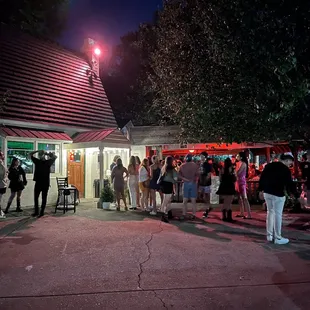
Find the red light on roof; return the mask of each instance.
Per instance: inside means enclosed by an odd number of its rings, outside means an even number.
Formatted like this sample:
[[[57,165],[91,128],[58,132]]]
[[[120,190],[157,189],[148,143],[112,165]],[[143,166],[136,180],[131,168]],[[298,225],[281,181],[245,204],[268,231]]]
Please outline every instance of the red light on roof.
[[[101,52],[99,48],[95,48],[94,53],[96,53],[94,54],[98,56],[102,53]]]
[[[194,153],[196,151],[192,150],[189,150],[190,153]]]

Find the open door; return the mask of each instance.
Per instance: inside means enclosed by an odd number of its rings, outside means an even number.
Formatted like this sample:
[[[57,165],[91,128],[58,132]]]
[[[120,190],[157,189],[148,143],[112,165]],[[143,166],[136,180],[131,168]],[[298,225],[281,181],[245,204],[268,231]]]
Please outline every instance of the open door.
[[[85,186],[84,181],[84,171],[85,167],[84,162],[84,150],[82,149],[78,149],[76,150],[69,150],[68,153],[68,157],[67,155],[68,161],[67,165],[68,169],[68,183],[75,186],[79,191],[81,199],[82,198],[84,197],[84,190]]]

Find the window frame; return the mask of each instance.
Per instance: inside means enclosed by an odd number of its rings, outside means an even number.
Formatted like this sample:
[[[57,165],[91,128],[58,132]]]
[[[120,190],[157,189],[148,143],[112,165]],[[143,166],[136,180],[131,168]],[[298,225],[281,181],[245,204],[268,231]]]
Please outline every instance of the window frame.
[[[8,142],[20,142],[33,143],[34,145],[34,151],[39,149],[38,148],[39,143],[46,144],[55,144],[59,145],[59,155],[56,160],[59,160],[59,172],[57,173],[51,173],[51,177],[54,178],[58,177],[63,175],[63,152],[64,148],[63,146],[64,142],[60,140],[36,139],[37,138],[30,139],[32,138],[11,137],[6,137],[4,140],[5,163],[6,168],[8,163],[7,157],[8,147]],[[32,178],[34,173],[27,173],[26,175],[28,179]]]

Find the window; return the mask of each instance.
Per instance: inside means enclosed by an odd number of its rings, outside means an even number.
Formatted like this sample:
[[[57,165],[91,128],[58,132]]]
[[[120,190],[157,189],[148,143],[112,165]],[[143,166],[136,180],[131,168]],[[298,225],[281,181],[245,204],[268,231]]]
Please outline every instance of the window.
[[[10,166],[13,158],[15,157],[19,159],[22,167],[25,171],[27,173],[33,173],[33,165],[32,160],[28,158],[28,154],[32,151],[34,150],[34,143],[30,142],[11,141],[7,141],[7,163],[8,167]]]
[[[58,144],[53,144],[47,143],[49,144],[43,143],[38,143],[38,150],[43,150],[47,152],[51,152],[57,156],[57,158],[55,162],[51,167],[51,173],[59,173],[60,171],[59,162],[60,164],[60,145]]]
[[[82,152],[81,150],[70,150],[69,154],[69,158],[70,162],[74,162],[78,163],[81,162]]]

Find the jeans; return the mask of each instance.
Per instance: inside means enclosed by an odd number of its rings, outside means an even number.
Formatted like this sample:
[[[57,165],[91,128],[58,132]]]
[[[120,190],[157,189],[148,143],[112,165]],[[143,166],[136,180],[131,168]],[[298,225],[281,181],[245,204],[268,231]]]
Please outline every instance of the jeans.
[[[35,210],[35,214],[39,214],[39,197],[42,192],[42,199],[41,210],[41,214],[44,214],[44,211],[46,206],[47,198],[49,187],[49,185],[43,184],[39,184],[37,181],[34,188],[34,198]]]
[[[184,182],[183,193],[183,197],[186,199],[196,199],[197,197],[197,183],[195,182]]]
[[[266,224],[267,236],[271,238],[277,239],[281,239],[282,217],[283,210],[286,198],[285,197],[280,197],[265,193],[264,192],[264,197],[266,202],[267,208],[267,219]]]

